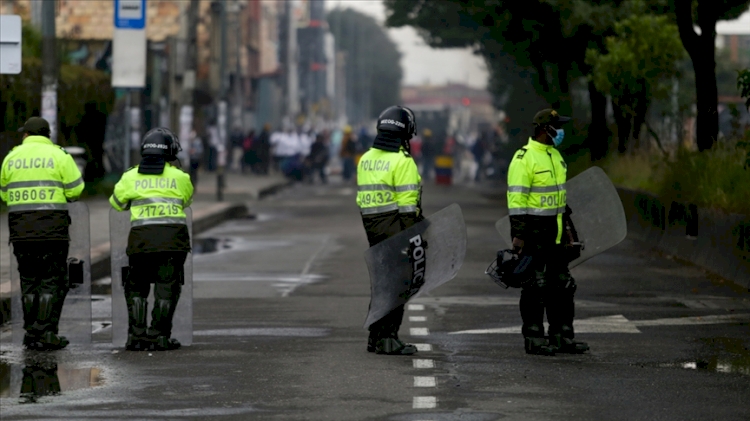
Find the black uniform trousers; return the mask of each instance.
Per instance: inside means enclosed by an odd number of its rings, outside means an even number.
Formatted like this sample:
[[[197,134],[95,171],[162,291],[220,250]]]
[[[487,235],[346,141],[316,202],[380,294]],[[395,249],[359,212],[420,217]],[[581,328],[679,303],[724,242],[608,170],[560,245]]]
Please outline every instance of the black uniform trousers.
[[[574,295],[577,287],[568,269],[568,259],[563,245],[549,244],[528,247],[524,247],[524,253],[529,253],[533,256],[534,278],[530,283],[521,289],[520,309],[523,322],[522,332],[524,337],[544,337],[544,330],[543,325],[545,309],[549,326],[548,335],[561,334],[563,338],[573,339]]]
[[[46,240],[44,241],[13,241],[13,252],[17,260],[22,294],[22,302],[24,317],[24,330],[33,335],[40,335],[48,330],[57,334],[64,301],[69,289],[67,269],[67,260],[69,245],[68,240]],[[39,305],[40,297],[44,294],[52,295],[50,317],[39,318]]]
[[[123,285],[126,301],[129,309],[133,307],[133,298],[141,298],[146,301],[150,292],[150,285],[154,283],[154,307],[152,311],[152,321],[149,335],[170,337],[172,329],[172,321],[184,281],[184,265],[188,252],[180,251],[161,251],[163,252],[136,253],[129,255],[129,271]],[[130,322],[129,327],[129,334],[140,333],[132,331],[134,323]]]

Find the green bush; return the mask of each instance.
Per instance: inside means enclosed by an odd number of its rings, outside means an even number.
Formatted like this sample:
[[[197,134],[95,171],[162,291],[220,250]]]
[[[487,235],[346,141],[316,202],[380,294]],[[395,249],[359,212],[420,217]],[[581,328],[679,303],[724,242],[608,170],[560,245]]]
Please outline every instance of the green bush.
[[[58,112],[59,120],[58,143],[62,145],[76,144],[73,134],[73,130],[84,116],[86,103],[96,103],[99,111],[109,115],[114,103],[114,92],[111,86],[110,76],[100,71],[76,65],[63,64],[60,68],[58,87]],[[42,80],[42,61],[36,57],[23,58],[23,72],[17,75],[0,75],[0,131],[14,131],[24,123],[31,116],[40,115]]]

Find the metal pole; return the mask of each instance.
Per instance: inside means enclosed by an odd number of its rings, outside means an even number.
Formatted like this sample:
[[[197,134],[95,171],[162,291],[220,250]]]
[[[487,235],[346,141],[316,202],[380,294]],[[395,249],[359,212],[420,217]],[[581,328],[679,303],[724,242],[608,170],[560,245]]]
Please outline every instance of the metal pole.
[[[42,117],[49,122],[51,131],[50,138],[53,143],[57,143],[57,95],[58,73],[56,47],[55,6],[56,2],[50,1],[42,1],[42,67],[42,102],[41,107]]]
[[[130,146],[132,134],[131,133],[132,118],[131,107],[131,92],[128,90],[126,90],[125,124],[125,137],[123,147],[123,174],[130,166]]]
[[[221,8],[220,12],[221,36],[221,55],[220,66],[221,90],[219,107],[218,112],[218,129],[220,134],[221,148],[218,153],[217,190],[217,200],[222,202],[223,198],[224,178],[225,168],[227,163],[228,135],[229,122],[227,106],[228,89],[227,82],[227,9],[226,2],[219,2]]]
[[[189,135],[194,125],[194,115],[195,109],[194,94],[196,75],[197,49],[197,36],[198,16],[200,0],[190,0],[187,13],[187,24],[186,49],[184,71],[182,83],[182,91],[180,115],[179,119],[180,129],[180,140],[186,162],[189,166],[189,158],[188,153],[190,145]]]

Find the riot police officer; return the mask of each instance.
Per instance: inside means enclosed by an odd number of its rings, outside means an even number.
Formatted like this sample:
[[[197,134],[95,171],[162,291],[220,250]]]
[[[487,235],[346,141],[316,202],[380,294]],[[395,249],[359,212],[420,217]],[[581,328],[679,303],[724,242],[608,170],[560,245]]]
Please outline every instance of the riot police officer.
[[[377,135],[371,149],[361,157],[357,170],[358,195],[356,200],[359,207],[364,227],[371,247],[383,241],[422,220],[420,205],[420,185],[421,181],[416,164],[409,153],[409,140],[416,134],[416,122],[412,111],[407,108],[399,106],[392,106],[383,111],[378,118]],[[401,305],[370,326],[367,350],[381,354],[402,355],[409,355],[416,352],[416,348],[399,340],[398,335],[405,307]]]
[[[23,133],[23,143],[12,150],[3,161],[0,177],[0,198],[8,204],[9,239],[13,246],[13,252],[17,259],[20,276],[25,335],[22,343],[28,349],[51,350],[64,348],[69,342],[65,337],[58,335],[58,326],[65,298],[68,292],[67,261],[70,239],[68,230],[71,222],[67,209],[67,202],[78,198],[85,186],[77,165],[69,154],[50,140],[50,127],[47,121],[39,117],[31,117],[19,131]]]
[[[531,256],[534,272],[534,280],[522,288],[520,304],[526,352],[530,354],[553,355],[557,352],[572,353],[582,353],[588,350],[588,345],[574,340],[573,320],[574,316],[574,296],[577,286],[568,269],[569,259],[564,240],[568,238],[564,227],[573,225],[569,218],[570,210],[566,203],[566,189],[567,165],[556,147],[562,143],[564,136],[562,125],[570,120],[550,108],[537,113],[533,119],[534,137],[529,139],[528,144],[516,152],[509,167],[507,196],[514,250],[519,253]],[[549,324],[548,339],[546,339],[543,324],[545,308]]]
[[[184,281],[184,264],[191,245],[184,208],[190,206],[194,189],[188,174],[169,162],[176,160],[181,149],[179,141],[171,131],[157,127],[146,134],[141,143],[141,163],[125,172],[116,186],[110,200],[112,207],[118,211],[131,210],[131,225],[126,253],[129,257],[129,267],[123,274],[123,286],[128,312],[128,337],[126,346],[127,350],[169,350],[179,348],[180,343],[171,337],[172,321]],[[151,283],[155,284],[151,326],[147,328],[146,317],[148,309],[147,301]]]

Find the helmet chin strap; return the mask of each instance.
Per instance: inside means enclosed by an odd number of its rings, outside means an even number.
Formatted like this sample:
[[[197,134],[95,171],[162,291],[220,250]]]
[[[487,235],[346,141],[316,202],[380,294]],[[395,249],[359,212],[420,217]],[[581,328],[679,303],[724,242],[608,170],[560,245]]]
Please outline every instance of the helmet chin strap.
[[[410,154],[411,154],[410,141],[410,139],[402,139],[402,144],[406,151]]]

